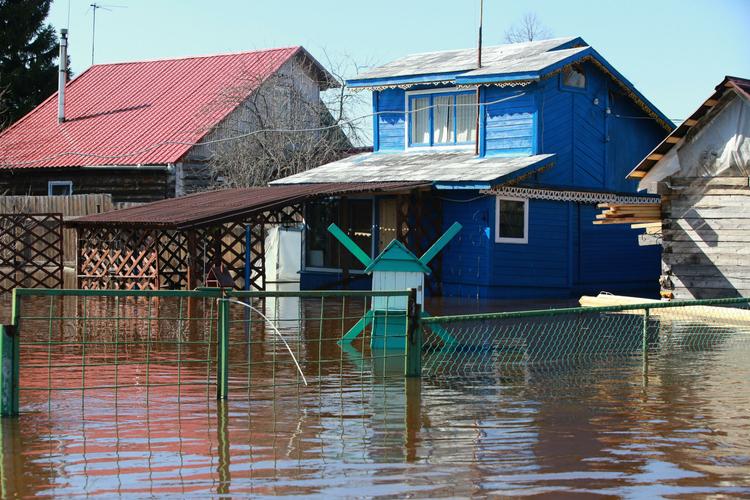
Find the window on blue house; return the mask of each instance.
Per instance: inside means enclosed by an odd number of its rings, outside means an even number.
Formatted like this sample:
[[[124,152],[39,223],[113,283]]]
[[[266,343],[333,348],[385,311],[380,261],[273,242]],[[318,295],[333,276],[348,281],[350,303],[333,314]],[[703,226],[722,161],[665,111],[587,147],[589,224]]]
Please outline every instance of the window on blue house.
[[[586,88],[586,76],[584,71],[582,67],[578,65],[574,65],[569,68],[563,72],[562,77],[562,84],[567,87],[582,89]]]
[[[474,143],[476,135],[476,122],[477,110],[474,92],[451,93],[439,92],[437,93],[419,93],[409,96],[409,146],[415,147],[426,146],[445,146],[469,144]]]
[[[497,196],[496,201],[495,234],[495,241],[498,243],[528,243],[528,199],[520,198]]]

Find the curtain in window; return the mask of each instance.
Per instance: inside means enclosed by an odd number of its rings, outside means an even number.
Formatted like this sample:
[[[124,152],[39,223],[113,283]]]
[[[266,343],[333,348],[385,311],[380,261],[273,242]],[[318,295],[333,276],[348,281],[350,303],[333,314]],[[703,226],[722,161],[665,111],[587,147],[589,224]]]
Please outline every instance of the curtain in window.
[[[414,98],[411,103],[411,144],[429,144],[430,140],[429,119],[430,114],[429,97],[423,97],[419,98]]]
[[[456,142],[460,143],[465,142],[470,142],[475,139],[476,123],[476,96],[473,94],[460,94],[456,96]]]
[[[453,96],[435,96],[433,99],[433,140],[435,144],[450,143],[454,143],[453,134]]]

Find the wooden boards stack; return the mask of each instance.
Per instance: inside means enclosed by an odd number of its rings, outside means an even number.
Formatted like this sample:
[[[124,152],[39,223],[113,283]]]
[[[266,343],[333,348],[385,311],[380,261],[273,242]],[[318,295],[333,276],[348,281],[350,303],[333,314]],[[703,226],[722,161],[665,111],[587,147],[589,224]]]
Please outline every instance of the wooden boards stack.
[[[661,231],[661,205],[658,203],[627,204],[609,203],[601,203],[596,206],[603,210],[601,214],[597,214],[594,224],[630,224],[633,229],[646,229],[647,234],[655,234]]]

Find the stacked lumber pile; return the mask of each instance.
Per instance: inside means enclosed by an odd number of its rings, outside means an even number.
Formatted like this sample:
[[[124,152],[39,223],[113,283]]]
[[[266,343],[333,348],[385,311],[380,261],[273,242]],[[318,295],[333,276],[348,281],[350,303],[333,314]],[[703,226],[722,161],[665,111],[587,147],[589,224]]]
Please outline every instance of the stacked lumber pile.
[[[661,232],[661,207],[660,203],[625,204],[611,203],[601,203],[596,206],[603,210],[601,214],[597,214],[594,224],[631,224],[631,228],[636,229],[646,229],[646,234],[657,234]]]

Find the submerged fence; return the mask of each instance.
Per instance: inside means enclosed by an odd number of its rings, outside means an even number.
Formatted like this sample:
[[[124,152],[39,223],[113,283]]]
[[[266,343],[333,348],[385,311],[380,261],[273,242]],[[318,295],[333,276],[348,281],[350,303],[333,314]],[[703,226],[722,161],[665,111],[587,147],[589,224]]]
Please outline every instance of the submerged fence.
[[[733,346],[750,346],[750,299],[729,299],[431,317],[419,315],[414,291],[295,291],[243,292],[208,289],[187,291],[64,290],[15,289],[10,322],[0,330],[0,409],[3,415],[19,414],[19,394],[23,394],[24,411],[40,411],[89,396],[103,399],[124,396],[178,400],[186,395],[271,401],[278,397],[294,396],[307,385],[337,384],[347,390],[387,376],[470,377],[496,374],[505,367],[584,361],[603,357],[645,355],[651,352],[711,351]]]
[[[610,356],[648,355],[652,351],[666,352],[670,351],[710,349],[723,347],[750,346],[750,298],[723,299],[652,303],[616,306],[571,308],[422,318],[420,322],[424,329],[423,376],[470,375],[492,374],[504,366],[583,361]]]
[[[372,377],[403,376],[408,367],[405,351],[372,350],[367,341],[370,331],[342,350],[337,344],[346,330],[356,324],[371,307],[373,298],[385,303],[410,297],[409,291],[237,292],[206,289],[191,291],[158,291],[15,289],[10,322],[0,331],[0,405],[3,415],[19,414],[19,394],[24,393],[24,407],[38,411],[85,394],[106,398],[135,391],[147,398],[177,398],[200,391],[223,400],[232,397],[258,397],[268,392],[327,382],[334,377],[342,384],[355,384]],[[389,311],[384,320],[404,324],[406,311]]]

